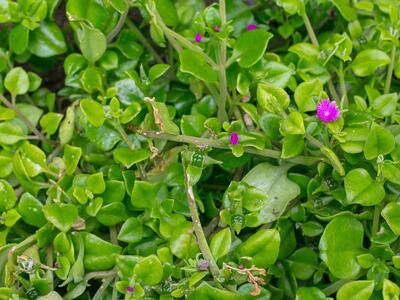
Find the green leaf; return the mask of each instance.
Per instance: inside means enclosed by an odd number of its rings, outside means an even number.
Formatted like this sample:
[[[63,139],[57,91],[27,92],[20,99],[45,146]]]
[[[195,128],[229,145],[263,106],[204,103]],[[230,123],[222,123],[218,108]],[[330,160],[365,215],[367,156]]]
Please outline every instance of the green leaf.
[[[181,121],[180,127],[181,127],[182,134],[192,136],[201,137],[201,136],[206,130],[205,126],[204,128],[204,123],[206,119],[203,115],[199,114],[192,114],[190,115],[186,115],[182,116]]]
[[[11,109],[1,106],[0,107],[0,121],[6,121],[14,119],[16,115],[15,111]]]
[[[66,4],[66,12],[69,20],[86,21],[91,24],[96,28],[107,34],[113,29],[116,24],[118,16],[117,12],[111,9],[107,9],[103,1],[95,0],[88,0],[84,1],[78,0],[69,0]],[[106,19],[109,22],[105,22]]]
[[[372,280],[361,280],[357,281],[349,282],[345,284],[338,290],[337,295],[337,300],[368,300],[372,294],[374,289],[374,281]]]
[[[210,247],[211,252],[216,261],[217,260],[222,257],[226,255],[229,251],[231,247],[231,233],[229,228],[225,228],[214,235],[211,240]]]
[[[104,192],[106,188],[105,182],[104,181],[103,174],[102,172],[98,172],[90,175],[87,177],[87,187],[92,193],[96,194],[100,194]]]
[[[87,119],[93,126],[98,127],[102,126],[105,120],[105,113],[102,105],[96,101],[91,99],[84,99],[80,101],[80,107],[83,113]]]
[[[86,212],[89,216],[94,217],[95,217],[101,208],[103,204],[103,200],[101,197],[97,197],[91,201],[87,206],[86,208]]]
[[[133,243],[137,242],[141,240],[143,236],[143,227],[141,222],[139,222],[137,218],[133,217],[126,219],[119,232],[118,236],[118,240],[129,243]]]
[[[389,153],[394,149],[395,145],[395,140],[393,134],[387,129],[378,125],[374,124],[368,134],[367,139],[364,146],[364,155],[367,160],[371,160],[376,158],[380,155],[385,155]]]
[[[131,203],[134,207],[145,208],[150,208],[153,206],[153,202],[154,202],[160,189],[158,185],[156,184],[144,181],[140,181],[136,180],[134,184],[131,196]]]
[[[374,73],[377,68],[384,66],[390,63],[390,59],[388,55],[384,52],[380,50],[376,49],[367,49],[358,53],[351,66],[356,76],[363,77],[368,76]]]
[[[290,201],[299,195],[300,191],[299,186],[287,178],[287,171],[292,165],[274,166],[267,163],[259,164],[249,171],[243,179],[244,182],[256,188],[266,195],[268,197],[263,201],[261,210],[257,213],[253,213],[254,220],[251,227],[255,227],[267,223],[272,222],[278,218],[284,211]]]
[[[39,27],[30,33],[29,42],[29,50],[37,56],[46,58],[62,54],[67,51],[67,46],[63,34],[61,30],[55,22],[42,21]]]
[[[73,53],[69,55],[68,55],[66,59],[64,61],[64,71],[67,76],[71,76],[86,68],[88,63],[86,59],[81,54],[77,53]]]
[[[119,61],[117,53],[113,51],[109,50],[107,50],[101,58],[99,64],[100,62],[100,67],[108,71],[109,70],[117,69]]]
[[[303,0],[277,0],[276,3],[284,9],[284,11],[290,15],[298,14],[301,15],[303,14],[305,9]]]
[[[11,69],[7,74],[4,81],[4,85],[7,90],[12,94],[15,96],[18,95],[26,94],[29,88],[29,79],[28,75],[23,68],[19,67],[18,67]]]
[[[320,240],[319,246],[321,259],[326,263],[331,273],[336,277],[342,279],[350,279],[356,277],[361,268],[357,262],[356,257],[362,253],[362,247],[364,234],[363,225],[358,220],[351,216],[338,216],[328,223]]]
[[[370,206],[375,205],[381,202],[385,195],[385,191],[382,185],[371,178],[368,172],[364,169],[361,168],[357,168],[350,171],[346,176],[344,180],[344,184],[348,202],[352,204],[357,203],[366,206]]]
[[[217,82],[217,74],[215,70],[208,64],[206,60],[201,54],[196,51],[188,49],[185,49],[179,53],[180,65],[180,71],[191,74],[199,79],[208,83],[213,83]]]
[[[108,0],[109,4],[116,10],[120,13],[122,14],[123,13],[128,9],[128,5],[126,0]]]
[[[123,203],[119,202],[113,202],[111,203],[106,205],[101,208],[98,212],[96,216],[97,220],[102,224],[106,226],[113,226],[124,221],[127,217],[125,205]]]
[[[28,28],[27,28],[21,24],[18,24],[10,31],[9,36],[9,44],[10,50],[19,55],[25,52],[28,46],[29,38],[29,32]]]
[[[286,135],[284,138],[282,148],[281,158],[285,159],[289,158],[294,157],[301,154],[303,152],[305,143],[304,141],[304,137],[301,135]]]
[[[135,265],[134,270],[134,275],[137,281],[144,285],[155,285],[159,283],[162,279],[163,273],[163,268],[160,261],[156,255],[151,255],[144,258]]]
[[[322,98],[321,95],[323,91],[323,86],[319,79],[315,79],[310,81],[304,82],[298,85],[295,91],[294,96],[295,102],[298,107],[300,112],[308,112],[316,110],[316,104],[318,100]]]
[[[252,235],[237,248],[236,253],[238,258],[246,256],[252,257],[251,263],[256,265],[258,267],[265,268],[275,263],[276,259],[278,258],[280,242],[280,237],[279,232],[275,229],[261,229]],[[265,255],[266,252],[269,255]]]
[[[20,156],[26,172],[29,177],[34,177],[43,172],[47,171],[48,169],[46,162],[46,155],[41,149],[34,145],[29,143],[24,143],[19,149]]]
[[[317,270],[318,264],[318,260],[317,256],[315,252],[309,248],[304,247],[297,250],[287,258],[289,265],[291,271],[297,279],[302,280],[308,280],[313,274]]]
[[[107,47],[106,39],[104,35],[101,31],[82,22],[81,24],[81,28],[78,32],[79,45],[83,55],[89,62],[93,63],[100,59],[104,53]]]
[[[383,281],[383,299],[386,300],[390,300],[399,298],[400,293],[400,289],[398,285],[388,279],[384,278]]]
[[[106,188],[104,192],[100,195],[103,199],[105,204],[108,204],[112,202],[121,202],[124,200],[125,194],[125,186],[123,182],[122,181],[112,180],[108,180],[110,181],[106,181]]]
[[[5,180],[0,179],[0,212],[3,212],[8,210],[14,207],[16,203],[16,194],[12,186]]]
[[[257,101],[260,106],[265,110],[269,112],[273,112],[279,114],[289,106],[290,100],[289,96],[284,89],[269,84],[263,83],[259,83],[257,86]]]
[[[44,133],[51,135],[55,133],[56,132],[61,121],[64,115],[57,113],[50,112],[42,116],[42,118],[40,120],[40,125],[42,128]]]
[[[291,112],[288,117],[288,118],[282,120],[280,128],[282,134],[285,135],[301,135],[305,134],[304,122],[301,113],[297,112]]]
[[[142,161],[147,159],[150,157],[151,153],[149,150],[145,149],[132,149],[119,147],[114,150],[113,153],[114,160],[120,163],[126,167],[127,168],[129,168],[135,164]]]
[[[110,151],[121,139],[120,134],[116,131],[104,125],[100,127],[95,127],[89,123],[88,123],[85,128],[86,132],[86,136],[90,141],[96,147],[102,151]]]
[[[245,68],[249,68],[255,64],[261,59],[265,52],[269,41],[273,35],[266,31],[259,29],[255,29],[257,30],[248,31],[241,34],[236,41],[234,45],[234,50],[232,56],[238,63],[241,67]]]
[[[23,140],[26,138],[21,127],[20,127],[9,122],[4,122],[0,123],[0,144],[2,144],[11,145],[16,143],[21,140]]]
[[[325,295],[322,291],[315,287],[301,287],[296,290],[296,299],[299,300],[325,300],[327,299]]]
[[[156,8],[165,24],[169,26],[174,27],[178,25],[178,17],[175,5],[174,6],[174,1],[168,0],[158,0],[154,3],[156,4]]]
[[[303,59],[308,62],[313,63],[317,63],[319,59],[320,54],[320,50],[319,47],[309,43],[301,42],[303,43],[297,43],[290,47],[288,50],[298,55],[300,57],[299,58]]]
[[[43,207],[43,211],[45,216],[48,221],[52,223],[55,227],[61,231],[67,232],[76,221],[78,217],[78,210],[76,206],[72,204],[62,204],[64,203],[58,204],[54,203],[52,204],[48,204]]]
[[[400,204],[395,202],[390,202],[385,206],[381,212],[382,217],[384,218],[392,231],[398,236],[400,235],[400,225],[398,221],[400,216]]]
[[[77,166],[81,157],[82,152],[82,148],[76,147],[66,144],[64,147],[63,161],[64,161],[66,168],[66,172],[68,175],[72,175],[74,173]]]
[[[381,168],[382,174],[385,178],[391,182],[398,184],[400,184],[400,169],[394,165],[390,164],[383,164]]]
[[[372,111],[374,115],[380,118],[391,116],[395,111],[396,110],[397,102],[399,98],[397,94],[398,93],[393,93],[389,94],[381,95],[373,100],[372,107]]]
[[[42,78],[38,75],[32,72],[28,72],[29,83],[29,87],[28,91],[31,92],[33,92],[39,88],[42,82]]]
[[[72,138],[74,133],[75,113],[74,107],[69,106],[67,109],[65,117],[60,126],[59,132],[59,136],[61,144],[65,144],[69,142]]]
[[[170,66],[166,64],[156,64],[150,68],[148,77],[151,82],[155,81],[156,79],[160,77],[167,72],[170,68]]]
[[[346,21],[353,21],[357,19],[357,14],[356,10],[352,7],[350,5],[349,0],[331,0],[332,3],[337,7],[339,11]]]
[[[291,68],[281,63],[276,62],[272,61],[269,61],[258,70],[257,71],[256,76],[262,76],[266,82],[273,85],[281,88],[285,88],[288,84],[292,75],[296,74]],[[251,69],[256,68],[257,64]]]
[[[167,106],[164,104],[166,103],[158,102],[153,99],[146,98],[145,101],[146,101],[152,106],[154,119],[155,124],[159,125],[160,128],[162,132],[164,132],[172,134],[179,134],[179,127],[172,121]]]
[[[104,94],[103,87],[103,80],[101,70],[97,68],[90,67],[86,69],[80,74],[80,82],[84,90],[88,92],[88,93],[92,93],[96,91],[100,91],[103,95]]]

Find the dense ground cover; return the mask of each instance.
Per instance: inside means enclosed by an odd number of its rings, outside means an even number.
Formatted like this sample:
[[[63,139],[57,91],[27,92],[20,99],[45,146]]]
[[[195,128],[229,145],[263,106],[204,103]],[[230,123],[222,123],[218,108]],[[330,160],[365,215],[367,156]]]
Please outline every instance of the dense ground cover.
[[[200,0],[17,0],[0,0],[0,299],[200,299],[291,299],[306,300],[331,299],[399,299],[400,263],[400,205],[398,198],[400,191],[400,114],[398,109],[400,68],[399,33],[399,1],[371,0],[275,0],[226,0],[204,2]]]

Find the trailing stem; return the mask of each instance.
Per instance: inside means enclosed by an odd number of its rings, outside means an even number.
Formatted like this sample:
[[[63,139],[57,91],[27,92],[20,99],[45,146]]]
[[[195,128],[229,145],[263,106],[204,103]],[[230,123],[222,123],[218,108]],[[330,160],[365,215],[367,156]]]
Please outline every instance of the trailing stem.
[[[396,51],[396,46],[394,45],[392,46],[391,55],[391,60],[388,69],[385,85],[384,90],[384,94],[388,94],[390,91],[391,84],[393,71],[395,63]]]
[[[188,144],[192,144],[200,146],[208,146],[213,148],[226,149],[230,149],[227,144],[219,140],[210,139],[206,138],[202,138],[184,135],[175,135],[161,132],[151,131],[146,131],[142,132],[135,132],[145,137],[171,141]],[[244,147],[244,152],[274,159],[281,159],[281,152],[276,150],[266,149],[260,150],[248,147]],[[325,160],[325,159],[321,157],[309,156],[298,156],[286,160],[290,162],[303,165],[312,165]]]
[[[217,279],[219,275],[219,269],[212,254],[206,239],[200,220],[198,213],[197,208],[196,202],[190,178],[185,168],[184,167],[185,183],[186,193],[191,215],[193,227],[197,240],[200,250],[203,255],[204,259],[206,259],[209,263],[211,274]]]
[[[226,67],[226,39],[221,39],[219,43],[219,49],[217,57],[218,61],[218,66],[219,88],[218,114],[218,119],[222,122],[228,119],[226,111],[226,102],[228,95],[227,90]],[[224,26],[226,22],[226,13],[225,0],[219,0],[219,6],[221,21],[221,25]]]
[[[16,106],[16,105],[11,102],[8,100],[2,95],[0,95],[0,102],[3,102],[5,106],[13,110],[22,121],[24,122],[37,138],[43,142],[52,144],[54,142],[50,140],[43,135],[30,121]]]
[[[304,10],[304,12],[302,15],[305,26],[308,34],[313,45],[319,47],[319,43],[316,36],[306,12]],[[331,79],[329,79],[327,83],[329,91],[333,99],[338,103],[341,101],[339,101],[340,99],[338,93],[337,93],[335,88]]]

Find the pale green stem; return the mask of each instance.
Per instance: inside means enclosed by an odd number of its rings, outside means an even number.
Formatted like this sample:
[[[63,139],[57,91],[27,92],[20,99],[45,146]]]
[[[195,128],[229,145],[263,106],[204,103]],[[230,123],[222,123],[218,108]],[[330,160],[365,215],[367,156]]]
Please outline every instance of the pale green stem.
[[[145,136],[143,137],[172,141],[180,143],[193,144],[199,146],[208,146],[213,148],[224,149],[230,149],[228,145],[220,140],[216,140],[183,135],[174,135],[166,133],[150,131],[144,132],[136,132],[139,134]],[[276,150],[266,149],[260,150],[248,147],[244,147],[244,152],[261,156],[271,158],[277,159],[281,159],[281,152]],[[297,156],[297,157],[286,159],[289,163],[290,162],[303,165],[312,165],[325,160],[324,158],[309,156]]]
[[[226,40],[222,39],[219,43],[219,49],[217,57],[218,61],[218,66],[219,88],[218,114],[218,119],[222,122],[226,121],[228,118],[226,111],[226,102],[228,94],[227,91],[226,67]],[[219,8],[221,20],[221,24],[223,27],[226,23],[226,13],[225,0],[219,0]]]
[[[115,119],[113,123],[113,124],[115,128],[119,133],[123,139],[126,144],[127,144],[130,149],[133,149],[134,147],[134,146],[129,138],[127,134],[121,125],[119,121],[120,120]]]
[[[391,84],[393,71],[395,64],[396,50],[396,46],[393,44],[391,52],[391,61],[389,65],[386,80],[384,90],[384,94],[388,94],[390,91]]]
[[[374,208],[373,219],[371,232],[371,236],[377,233],[379,229],[379,222],[382,206],[382,204],[376,204]],[[374,244],[373,242],[372,244]]]
[[[93,300],[98,300],[102,299],[102,297],[104,293],[108,287],[114,279],[115,275],[113,275],[108,277],[107,277],[102,280],[102,283],[100,287],[95,294],[92,299]]]
[[[17,115],[28,127],[38,138],[40,140],[43,142],[52,144],[54,142],[50,140],[43,135],[30,121],[16,106],[16,105],[8,100],[2,95],[0,95],[0,102],[3,102],[5,106],[9,108],[14,111]]]
[[[304,11],[303,15],[302,15],[305,26],[308,34],[313,45],[319,47],[319,43],[316,36],[310,21],[306,12]],[[331,96],[337,103],[340,103],[340,99],[331,79],[329,79],[327,83]]]
[[[343,63],[344,62],[340,61],[340,65],[339,74],[338,72],[340,84],[341,94],[344,100],[344,108],[347,108],[348,106],[348,99],[346,86],[345,81],[345,76],[343,67]]]
[[[149,13],[153,15],[157,21],[157,23],[161,28],[166,36],[174,39],[180,43],[183,46],[188,49],[195,51],[201,55],[213,68],[217,68],[217,66],[213,60],[204,52],[202,48],[194,44],[184,37],[183,36],[167,27],[162,19],[159,14],[155,7],[155,5],[152,5],[153,9],[151,8],[149,9]]]
[[[311,135],[307,133],[306,132],[305,137],[310,143],[319,148],[325,147],[325,145]]]
[[[366,273],[366,271],[362,271],[353,279],[342,279],[337,281],[323,289],[322,292],[327,296],[329,296],[333,294],[338,291],[340,287],[347,283],[355,280],[365,275]]]
[[[164,63],[160,56],[158,54],[152,46],[147,39],[137,27],[129,18],[128,20],[127,18],[126,23],[131,30],[135,33],[141,43],[153,56],[157,63],[162,64]]]
[[[119,19],[116,25],[107,37],[107,43],[110,43],[118,34],[122,28],[125,23],[125,21],[127,17],[129,11],[129,7],[126,11],[121,14]]]
[[[185,167],[184,166],[184,171],[186,192],[188,203],[190,210],[192,221],[193,228],[195,233],[200,250],[203,255],[204,259],[205,259],[209,262],[210,270],[215,279],[217,279],[219,275],[219,269],[212,254],[210,249],[202,227],[198,213],[197,208],[196,202],[193,190],[193,187],[190,182],[190,179]]]

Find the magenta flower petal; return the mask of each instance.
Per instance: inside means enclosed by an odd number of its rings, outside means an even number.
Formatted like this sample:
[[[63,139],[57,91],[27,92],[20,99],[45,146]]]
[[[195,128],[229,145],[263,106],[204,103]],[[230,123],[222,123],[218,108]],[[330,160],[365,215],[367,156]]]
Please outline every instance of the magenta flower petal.
[[[133,293],[134,291],[134,287],[130,286],[126,286],[128,287],[126,289],[128,293]]]
[[[199,43],[203,42],[202,41],[202,35],[200,33],[196,33],[195,37],[195,41]]]
[[[339,118],[340,114],[340,111],[335,101],[331,101],[328,99],[322,99],[317,105],[317,117],[322,121],[326,123],[335,121]]]
[[[238,144],[239,140],[239,137],[237,132],[232,132],[230,137],[230,141],[232,145],[234,145]]]
[[[251,31],[257,29],[257,25],[252,23],[253,24],[249,24],[247,27],[247,31]]]

